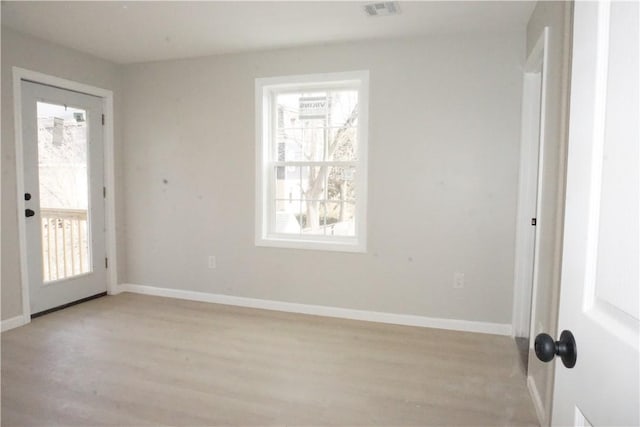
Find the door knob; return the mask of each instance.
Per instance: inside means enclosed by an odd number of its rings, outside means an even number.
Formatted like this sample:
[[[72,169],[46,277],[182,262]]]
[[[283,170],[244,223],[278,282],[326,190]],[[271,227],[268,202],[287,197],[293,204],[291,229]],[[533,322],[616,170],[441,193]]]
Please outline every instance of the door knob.
[[[25,216],[27,217],[31,217],[35,215],[35,212],[31,209],[25,209]]]
[[[24,196],[25,201],[27,201],[31,200],[31,196],[32,197],[30,193],[25,193]]]
[[[577,357],[577,352],[576,343],[573,335],[569,330],[565,330],[561,333],[559,341],[554,341],[552,337],[545,333],[541,333],[536,337],[534,347],[537,358],[544,362],[550,362],[556,355],[561,357],[561,360],[564,366],[568,368],[573,368],[575,365]]]

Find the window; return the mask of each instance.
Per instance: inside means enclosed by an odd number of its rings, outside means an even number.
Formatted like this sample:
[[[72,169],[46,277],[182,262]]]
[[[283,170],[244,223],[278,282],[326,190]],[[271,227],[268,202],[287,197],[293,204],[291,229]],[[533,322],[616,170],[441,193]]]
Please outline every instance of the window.
[[[366,248],[366,211],[368,71],[256,79],[257,160],[256,245],[358,252],[364,252]]]

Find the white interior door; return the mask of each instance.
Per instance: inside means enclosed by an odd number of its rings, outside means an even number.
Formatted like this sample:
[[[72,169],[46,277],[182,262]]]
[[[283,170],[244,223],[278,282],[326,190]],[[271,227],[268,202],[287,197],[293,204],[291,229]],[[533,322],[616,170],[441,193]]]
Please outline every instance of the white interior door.
[[[25,222],[30,306],[32,315],[105,292],[106,288],[104,199],[103,195],[104,175],[102,115],[102,98],[22,80],[21,85],[25,204]]]
[[[639,2],[575,2],[566,213],[559,330],[572,330],[577,346],[577,360],[574,369],[566,369],[557,360],[552,421],[553,425],[640,426],[639,293],[639,185],[640,181],[639,144]]]

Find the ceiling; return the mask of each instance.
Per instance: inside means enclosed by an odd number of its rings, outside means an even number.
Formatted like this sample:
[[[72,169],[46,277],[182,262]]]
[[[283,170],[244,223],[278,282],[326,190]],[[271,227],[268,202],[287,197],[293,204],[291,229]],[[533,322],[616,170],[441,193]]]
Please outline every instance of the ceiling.
[[[166,1],[2,1],[2,25],[44,39],[118,63],[129,63],[192,57],[218,54],[340,42],[456,33],[508,31],[524,28],[535,3],[527,1],[487,1],[399,2],[401,14],[393,16],[368,17],[362,9],[367,2],[333,1],[318,2],[314,1],[284,2],[212,1],[206,2]]]

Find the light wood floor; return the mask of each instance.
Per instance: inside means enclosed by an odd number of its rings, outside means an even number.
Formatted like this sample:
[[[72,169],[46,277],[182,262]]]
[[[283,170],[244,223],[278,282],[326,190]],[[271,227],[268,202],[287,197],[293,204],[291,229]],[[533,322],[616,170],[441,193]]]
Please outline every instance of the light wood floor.
[[[297,425],[537,425],[535,414],[528,396],[514,341],[506,337],[380,324],[256,310],[130,294],[123,294],[95,300],[35,319],[31,324],[2,334],[2,426],[53,425]]]

